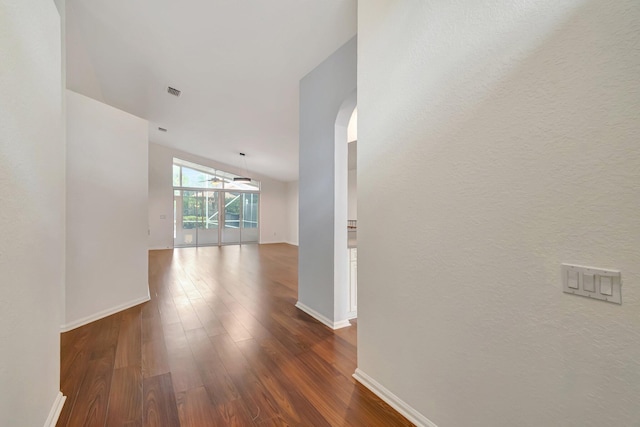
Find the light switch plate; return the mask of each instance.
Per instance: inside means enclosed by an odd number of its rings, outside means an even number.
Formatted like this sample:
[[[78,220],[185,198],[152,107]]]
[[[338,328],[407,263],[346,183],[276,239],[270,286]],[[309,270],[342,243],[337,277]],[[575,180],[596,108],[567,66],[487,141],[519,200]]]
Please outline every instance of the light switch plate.
[[[621,296],[621,272],[617,270],[589,267],[567,264],[562,264],[562,269],[563,291],[567,293],[605,301],[620,304],[622,303]]]
[[[596,291],[596,277],[594,274],[588,273],[583,273],[582,278],[583,276],[583,288],[585,291],[592,292],[592,293]]]
[[[609,277],[604,276],[600,277],[600,288],[599,290],[601,294],[606,295],[612,295],[612,290],[613,286],[612,285],[612,281],[610,277]]]
[[[572,289],[579,289],[579,286],[580,272],[572,269],[569,269],[566,274],[567,286]]]

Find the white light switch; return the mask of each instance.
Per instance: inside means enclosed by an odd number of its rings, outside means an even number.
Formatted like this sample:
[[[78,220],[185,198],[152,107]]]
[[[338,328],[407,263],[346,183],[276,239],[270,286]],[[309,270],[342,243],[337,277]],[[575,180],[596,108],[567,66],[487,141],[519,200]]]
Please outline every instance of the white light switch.
[[[577,265],[562,264],[563,291],[566,293],[605,301],[620,304],[622,303],[621,288],[622,285],[621,272],[616,270],[581,266]]]
[[[567,272],[567,282],[568,280],[567,286],[570,288],[574,289],[578,289],[579,287],[579,272],[574,270],[570,270],[568,271]]]
[[[600,292],[601,294],[611,296],[612,294],[612,282],[611,277],[605,276],[601,276],[600,279]]]
[[[595,292],[595,274],[583,273],[583,289],[586,291],[591,292]]]

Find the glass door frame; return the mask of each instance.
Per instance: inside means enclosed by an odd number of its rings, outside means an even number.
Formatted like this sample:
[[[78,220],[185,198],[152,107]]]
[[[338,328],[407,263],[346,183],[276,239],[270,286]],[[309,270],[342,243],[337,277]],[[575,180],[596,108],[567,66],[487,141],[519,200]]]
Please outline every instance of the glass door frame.
[[[212,246],[235,245],[250,244],[259,243],[260,217],[260,208],[261,192],[252,190],[226,189],[208,189],[189,187],[177,187],[172,187],[174,204],[174,247],[189,247]],[[177,244],[176,240],[183,229],[182,227],[184,215],[184,191],[195,193],[196,199],[200,198],[204,199],[204,192],[214,192],[218,193],[218,212],[217,243],[205,244],[201,245],[198,236],[198,231],[200,227],[200,223],[204,220],[204,206],[200,206],[198,215],[196,215],[195,242],[191,244]],[[240,195],[240,205],[238,222],[239,236],[237,241],[229,242],[224,242],[223,236],[226,219],[226,208],[225,203],[226,197],[226,193],[235,193]],[[257,196],[257,237],[255,241],[242,241],[242,231],[244,227],[244,206],[245,194],[253,194]],[[175,194],[177,190],[181,193],[179,195]]]
[[[208,189],[197,191],[195,196],[200,204],[199,215],[196,216],[196,246],[218,246],[220,239],[220,194],[214,190]],[[215,229],[217,230],[213,233],[208,232],[213,229],[207,227],[209,223],[209,219],[208,215],[210,206],[215,208],[218,219],[218,223]],[[208,203],[211,197],[211,193],[216,193],[212,196],[215,201],[213,204]],[[200,234],[202,234],[202,240],[206,240],[207,238],[211,241],[202,244]],[[211,238],[215,235],[215,239]]]

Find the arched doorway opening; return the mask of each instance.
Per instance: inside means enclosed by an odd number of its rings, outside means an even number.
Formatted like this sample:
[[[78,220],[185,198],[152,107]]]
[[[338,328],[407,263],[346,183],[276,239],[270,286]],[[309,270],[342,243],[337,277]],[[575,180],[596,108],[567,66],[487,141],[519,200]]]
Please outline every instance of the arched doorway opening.
[[[350,244],[349,223],[350,207],[349,190],[349,145],[350,139],[349,124],[351,123],[351,135],[353,139],[354,127],[353,118],[357,103],[357,94],[354,90],[343,102],[336,117],[335,128],[335,212],[334,235],[334,307],[335,319],[340,319],[345,323],[357,316],[357,292],[355,286],[354,268],[357,272],[357,266],[353,264],[357,258],[357,239]],[[351,237],[356,237],[352,233]]]

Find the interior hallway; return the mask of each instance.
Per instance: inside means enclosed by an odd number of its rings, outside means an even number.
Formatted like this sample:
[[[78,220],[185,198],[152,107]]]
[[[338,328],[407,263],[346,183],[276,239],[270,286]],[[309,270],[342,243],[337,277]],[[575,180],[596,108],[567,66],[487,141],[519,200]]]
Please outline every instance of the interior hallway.
[[[149,272],[151,301],[69,332],[62,335],[61,366],[61,390],[68,398],[57,425],[161,426],[412,426],[409,422],[351,377],[356,367],[356,324],[334,332],[294,307],[297,299],[298,247],[282,244],[192,248],[149,252]]]

